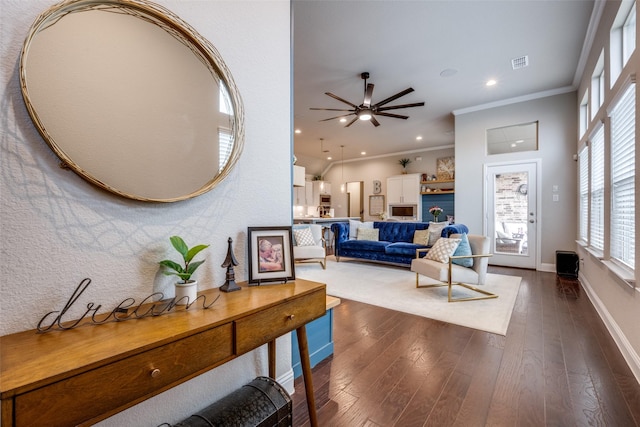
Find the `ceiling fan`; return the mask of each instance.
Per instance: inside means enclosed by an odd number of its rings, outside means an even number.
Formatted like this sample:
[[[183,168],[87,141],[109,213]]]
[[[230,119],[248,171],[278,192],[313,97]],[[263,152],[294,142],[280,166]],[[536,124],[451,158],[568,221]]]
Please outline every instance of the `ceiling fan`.
[[[400,92],[375,104],[371,104],[374,85],[373,83],[366,84],[369,77],[369,72],[362,72],[361,77],[364,81],[364,99],[362,104],[357,105],[348,101],[329,92],[325,92],[325,94],[354,108],[351,109],[313,108],[309,110],[338,111],[350,112],[346,114],[321,120],[319,121],[327,121],[339,118],[345,118],[352,115],[356,116],[344,126],[349,127],[357,120],[368,120],[376,127],[380,125],[374,116],[382,116],[402,119],[407,120],[409,116],[390,113],[385,111],[406,108],[424,106],[424,102],[415,103],[390,106],[385,105],[415,90],[410,87]]]

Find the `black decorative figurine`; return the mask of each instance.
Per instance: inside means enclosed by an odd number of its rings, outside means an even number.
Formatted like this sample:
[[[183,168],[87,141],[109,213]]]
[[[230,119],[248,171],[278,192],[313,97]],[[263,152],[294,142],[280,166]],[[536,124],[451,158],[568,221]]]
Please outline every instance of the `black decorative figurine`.
[[[231,292],[236,291],[241,289],[235,281],[234,265],[235,266],[239,265],[238,264],[237,260],[236,260],[232,250],[232,240],[230,236],[228,239],[228,249],[226,257],[224,262],[220,267],[227,268],[226,279],[225,283],[219,289],[223,292]]]

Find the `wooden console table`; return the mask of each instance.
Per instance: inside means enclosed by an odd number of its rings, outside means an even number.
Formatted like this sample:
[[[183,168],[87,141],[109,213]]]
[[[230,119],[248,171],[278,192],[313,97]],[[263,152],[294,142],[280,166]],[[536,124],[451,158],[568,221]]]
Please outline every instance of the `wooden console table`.
[[[53,331],[41,334],[33,330],[0,337],[0,391],[3,427],[44,425],[51,426],[91,425],[229,361],[264,344],[268,344],[269,376],[275,377],[275,338],[296,329],[300,350],[311,425],[317,425],[305,324],[326,314],[326,285],[299,279],[291,283],[248,287],[243,283],[240,291],[228,293],[213,289],[202,292],[211,300],[221,293],[219,300],[209,309],[193,308],[160,316],[95,325],[86,325],[65,331]]]

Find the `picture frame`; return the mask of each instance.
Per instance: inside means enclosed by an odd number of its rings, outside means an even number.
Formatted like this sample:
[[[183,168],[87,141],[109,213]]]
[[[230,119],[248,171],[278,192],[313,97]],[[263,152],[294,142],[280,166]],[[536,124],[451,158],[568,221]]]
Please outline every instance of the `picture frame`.
[[[281,282],[285,283],[290,280],[295,280],[295,274],[293,256],[292,226],[276,226],[272,227],[248,227],[248,235],[249,286],[257,286],[264,282]]]
[[[369,216],[377,216],[381,213],[385,212],[385,195],[369,195]]]

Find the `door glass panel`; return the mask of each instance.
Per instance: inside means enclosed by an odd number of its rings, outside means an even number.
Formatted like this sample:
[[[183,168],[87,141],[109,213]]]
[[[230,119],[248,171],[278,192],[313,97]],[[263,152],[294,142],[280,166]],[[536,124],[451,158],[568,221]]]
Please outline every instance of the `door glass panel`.
[[[529,177],[527,172],[508,173],[496,174],[494,184],[495,192],[494,196],[495,228],[495,246],[494,251],[498,253],[518,255],[528,255],[528,236],[527,225],[529,208],[528,207],[528,196]]]

